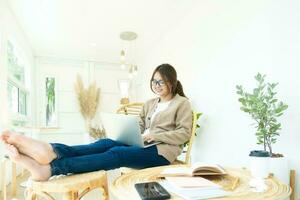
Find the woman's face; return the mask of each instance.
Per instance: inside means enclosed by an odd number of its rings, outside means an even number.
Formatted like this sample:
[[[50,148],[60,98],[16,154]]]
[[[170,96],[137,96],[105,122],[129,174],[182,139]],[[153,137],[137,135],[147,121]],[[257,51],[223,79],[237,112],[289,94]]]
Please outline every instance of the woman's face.
[[[153,91],[158,95],[162,97],[170,95],[170,88],[169,90],[170,84],[165,82],[162,78],[162,77],[159,72],[156,72],[154,75],[153,80],[152,78],[151,84]]]

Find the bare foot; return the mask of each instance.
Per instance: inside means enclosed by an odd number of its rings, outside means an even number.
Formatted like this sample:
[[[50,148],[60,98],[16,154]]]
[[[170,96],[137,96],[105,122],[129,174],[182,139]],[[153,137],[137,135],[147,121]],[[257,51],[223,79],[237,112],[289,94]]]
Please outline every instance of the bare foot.
[[[5,142],[6,142],[9,136],[8,132],[7,131],[3,131],[0,136],[0,141]]]
[[[1,135],[1,140],[9,144],[13,145],[17,148],[19,152],[32,158],[42,165],[44,165],[48,164],[57,157],[56,153],[53,150],[52,146],[48,143],[30,138],[20,134],[10,131],[3,131]]]
[[[48,180],[51,176],[51,168],[49,164],[47,165],[42,165],[33,159],[27,156],[23,155],[19,153],[16,147],[10,144],[5,144],[5,147],[8,153],[11,160],[18,164],[19,164],[30,172],[31,174],[32,179],[36,181],[44,181]]]
[[[14,146],[10,144],[4,143],[4,144],[6,151],[6,152],[11,160],[15,162],[17,162],[20,157],[20,155],[18,151]]]

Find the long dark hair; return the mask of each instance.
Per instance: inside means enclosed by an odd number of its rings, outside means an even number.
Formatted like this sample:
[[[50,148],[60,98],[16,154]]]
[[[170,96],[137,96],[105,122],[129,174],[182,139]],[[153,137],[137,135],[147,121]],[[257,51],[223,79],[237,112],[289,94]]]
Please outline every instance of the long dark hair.
[[[174,96],[177,94],[179,94],[181,96],[186,97],[183,91],[183,89],[182,85],[178,79],[177,81],[177,73],[174,67],[169,64],[162,64],[157,67],[156,68],[153,73],[150,82],[150,86],[151,90],[155,93],[152,88],[152,84],[151,81],[152,81],[155,74],[157,71],[162,77],[162,78],[166,84],[167,83],[169,83],[171,86],[172,87],[168,89],[170,89],[173,96]],[[167,84],[167,88],[168,87],[170,86]]]

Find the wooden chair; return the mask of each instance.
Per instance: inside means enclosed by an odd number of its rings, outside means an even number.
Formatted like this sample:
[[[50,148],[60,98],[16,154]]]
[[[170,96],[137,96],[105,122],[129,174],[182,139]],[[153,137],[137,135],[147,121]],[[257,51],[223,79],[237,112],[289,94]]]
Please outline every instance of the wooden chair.
[[[290,186],[292,190],[290,197],[290,200],[295,200],[295,186],[296,174],[296,170],[292,169],[290,171]],[[300,200],[300,196],[299,194],[299,198]]]
[[[76,174],[57,178],[47,181],[43,182],[29,181],[26,192],[26,200],[37,200],[38,195],[39,196],[47,200],[55,200],[49,193],[58,193],[63,195],[62,200],[79,200],[86,194],[90,191],[99,188],[102,192],[102,199],[107,200],[109,199],[108,190],[107,175],[105,171],[97,171],[93,172],[80,174]]]
[[[171,164],[191,164],[191,154],[192,148],[195,138],[196,134],[197,122],[197,114],[194,110],[193,113],[193,118],[192,127],[191,136],[187,144],[187,148],[181,153],[184,155],[184,159],[183,160],[179,160],[177,159]]]

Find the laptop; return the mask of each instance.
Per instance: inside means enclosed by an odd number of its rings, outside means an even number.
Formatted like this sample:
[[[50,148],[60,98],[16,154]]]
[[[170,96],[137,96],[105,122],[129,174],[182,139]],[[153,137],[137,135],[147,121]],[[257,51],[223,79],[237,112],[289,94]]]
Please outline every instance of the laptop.
[[[148,143],[143,141],[142,136],[140,129],[139,122],[139,118],[136,116],[119,114],[105,113],[100,113],[101,120],[107,137],[111,139],[125,144],[128,145],[139,146],[137,147],[146,148],[160,143],[162,142],[152,142]]]

